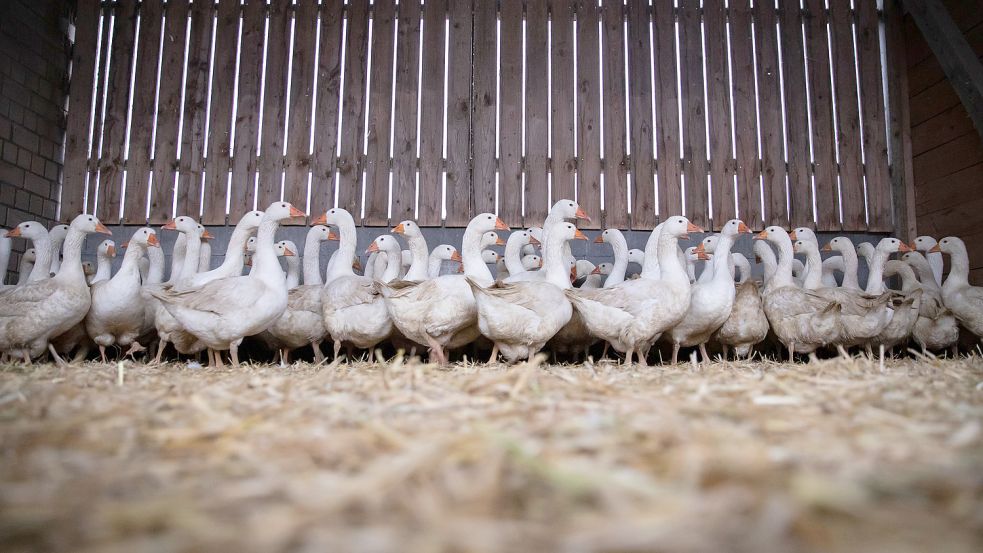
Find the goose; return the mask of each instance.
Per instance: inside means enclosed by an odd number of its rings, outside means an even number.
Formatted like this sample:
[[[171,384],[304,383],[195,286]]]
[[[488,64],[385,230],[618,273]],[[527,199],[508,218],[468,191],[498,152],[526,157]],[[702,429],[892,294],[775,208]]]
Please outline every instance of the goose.
[[[320,277],[319,262],[320,244],[328,240],[336,240],[337,236],[330,232],[326,225],[313,225],[308,232],[305,242],[304,269],[304,284],[289,291],[287,307],[282,316],[269,327],[268,332],[275,341],[280,351],[282,363],[289,363],[289,352],[309,344],[313,350],[315,362],[320,363],[324,357],[319,345],[327,336],[321,309],[321,294],[323,285]]]
[[[574,277],[573,279],[574,283],[579,282],[583,282],[583,279],[588,279],[596,267],[595,264],[585,259],[578,259],[573,261],[574,267]],[[600,288],[600,280],[598,276],[592,279],[592,283],[597,284],[596,288]]]
[[[681,320],[689,306],[690,284],[684,267],[679,258],[678,238],[688,237],[688,232],[704,232],[701,228],[693,224],[685,217],[675,216],[660,224],[648,239],[642,276],[613,287],[591,290],[568,291],[567,296],[584,321],[591,334],[609,342],[616,350],[627,354],[626,362],[631,363],[633,352],[637,352],[640,365],[646,366],[645,352],[663,333]],[[658,270],[659,279],[650,277],[653,266]]]
[[[243,215],[236,225],[229,238],[223,262],[217,267],[208,271],[189,274],[182,284],[183,288],[192,289],[199,288],[212,281],[233,276],[241,276],[244,263],[244,257],[247,243],[258,228],[264,214],[262,211],[254,210]],[[179,255],[178,249],[175,245],[175,255]],[[181,233],[179,240],[185,235]]]
[[[30,240],[35,251],[35,261],[27,279],[27,283],[40,281],[50,277],[51,248],[48,230],[40,223],[36,221],[24,221],[5,233],[7,238],[21,237]]]
[[[123,355],[130,355],[144,349],[137,340],[144,330],[145,316],[145,305],[142,299],[138,261],[148,248],[160,248],[154,229],[140,227],[125,245],[126,249],[120,268],[111,278],[94,283],[91,287],[91,306],[84,320],[86,332],[99,349],[102,362],[107,362],[106,351],[107,346],[117,345],[131,348]]]
[[[406,220],[396,225],[392,230],[393,234],[401,235],[406,239],[410,254],[410,262],[402,279],[414,282],[420,282],[429,279],[429,249],[425,238],[419,226],[414,221]]]
[[[716,235],[711,235],[704,238],[696,249],[702,248],[703,253],[708,254],[712,256],[715,252],[719,237]],[[709,259],[704,259],[698,255],[697,261],[703,261],[701,273],[695,282],[709,282],[715,273],[711,269],[711,264]],[[731,260],[725,257],[726,264],[731,272],[731,278],[733,281],[733,270],[730,266]]]
[[[832,256],[822,260],[821,269],[821,281],[823,286],[830,287],[836,287],[841,285],[836,278],[835,273],[845,274],[845,266],[843,256]],[[823,247],[825,252],[826,246]]]
[[[543,260],[539,255],[533,254],[523,256],[521,261],[523,268],[527,271],[532,271],[537,270],[542,268],[543,264]]]
[[[912,248],[917,251],[922,253],[931,268],[934,279],[940,287],[943,282],[942,278],[943,274],[944,263],[942,253],[938,251],[932,251],[937,244],[936,238],[924,235],[916,237],[912,244]]]
[[[147,291],[155,300],[155,326],[159,340],[155,363],[160,363],[167,344],[171,343],[179,353],[187,354],[198,353],[204,346],[195,335],[185,330],[179,321],[160,300],[160,294],[168,290],[181,291],[198,289],[192,286],[192,277],[197,273],[202,233],[202,227],[189,216],[179,216],[164,224],[162,230],[177,230],[180,234],[172,255],[172,270],[168,286],[162,286],[157,289],[151,289]],[[182,246],[184,257],[179,263],[176,258],[179,252],[178,243]],[[174,275],[179,268],[180,274]]]
[[[196,273],[204,273],[210,271],[211,267],[211,262],[212,250],[210,242],[213,237],[210,233],[208,233],[204,226],[199,224],[201,235],[201,241],[199,253],[199,261],[198,261]]]
[[[64,362],[49,345],[49,338],[63,333],[83,320],[90,307],[91,297],[81,269],[81,253],[86,235],[90,233],[112,234],[95,216],[83,214],[76,217],[72,222],[64,244],[63,262],[55,277],[26,284],[4,293],[0,306],[0,352],[11,354],[19,353],[27,364],[47,348],[60,364]]]
[[[398,279],[404,279],[413,261],[413,253],[409,250],[400,250],[400,263],[399,270],[397,276]]]
[[[95,266],[93,262],[89,261],[83,261],[82,264],[83,274],[85,275],[87,282],[95,273]]]
[[[52,227],[48,232],[51,249],[51,259],[49,269],[51,277],[57,273],[60,268],[63,243],[67,235],[69,227],[63,223]]]
[[[542,226],[542,236],[535,236],[541,243],[546,244],[551,229],[558,228],[557,224],[565,221],[581,219],[590,222],[591,220],[588,214],[575,201],[567,199],[559,199],[551,208]],[[568,242],[564,242],[562,246],[563,252],[563,259],[567,261],[574,260]],[[543,252],[544,262],[545,264],[545,252]]]
[[[704,252],[698,252],[696,246],[689,246],[684,251],[684,255],[686,262],[686,268],[687,276],[691,284],[697,283],[696,268],[696,261],[708,261],[711,258]]]
[[[33,248],[28,248],[21,256],[18,269],[18,279],[16,285],[19,286],[27,283],[36,261],[36,250]]]
[[[521,255],[538,255],[543,238],[543,229],[540,227],[531,226],[525,230],[541,244],[538,246],[531,243],[523,246],[521,250]]]
[[[428,262],[428,278],[431,279],[441,276],[441,269],[444,261],[451,261],[459,263],[462,261],[461,255],[455,247],[447,244],[443,244],[434,248],[429,257]]]
[[[374,252],[368,256],[365,265],[364,276],[368,278],[373,278],[376,271],[377,265],[381,264],[384,268],[385,265],[384,254],[378,252]],[[380,274],[385,269],[379,269]],[[376,263],[378,259],[380,263]]]
[[[602,288],[604,283],[604,277],[611,274],[612,267],[612,263],[602,263],[593,267],[588,275],[584,279],[578,288],[583,289],[595,289]]]
[[[521,281],[500,283],[487,287],[469,277],[467,281],[475,297],[478,316],[478,326],[481,334],[494,343],[493,357],[497,351],[509,362],[531,358],[571,319],[572,309],[563,292],[571,289],[570,274],[565,261],[563,244],[572,239],[588,239],[572,223],[551,221],[548,217],[544,233],[543,251],[544,255],[544,279],[539,281]]]
[[[93,284],[111,279],[112,273],[112,267],[113,259],[117,256],[115,241],[107,239],[101,242],[97,248],[96,259],[96,272],[89,281],[90,286]]]
[[[300,272],[301,258],[295,254],[298,250],[294,242],[287,240],[277,242],[276,246],[283,252],[282,255],[286,261],[287,267],[285,283],[288,291],[297,288],[300,283]]]
[[[942,239],[931,249],[930,253],[940,252],[950,256],[950,270],[942,286],[942,295],[945,306],[950,310],[964,327],[979,338],[983,338],[983,287],[973,286],[968,283],[969,261],[967,252],[964,242],[957,237],[951,236]]]
[[[752,249],[755,254],[756,262],[763,266],[763,282],[766,286],[770,282],[777,269],[777,261],[775,252],[766,240],[760,239],[754,241]]]
[[[257,250],[254,256],[254,270],[250,275],[229,277],[212,281],[199,289],[182,291],[168,290],[153,293],[169,313],[175,317],[187,331],[194,335],[215,353],[214,358],[216,365],[222,366],[221,350],[229,350],[233,366],[239,366],[238,348],[245,336],[252,336],[266,329],[282,315],[287,305],[287,292],[284,274],[274,252],[274,237],[281,221],[296,217],[306,217],[304,213],[287,202],[275,202],[266,209],[257,232]]]
[[[629,260],[629,251],[626,239],[621,231],[615,228],[604,229],[593,242],[596,243],[606,243],[610,245],[612,249],[614,260],[612,267],[603,284],[603,288],[609,288],[624,282]]]
[[[945,306],[942,299],[942,289],[935,280],[933,270],[924,255],[918,251],[913,251],[902,254],[902,261],[910,265],[915,272],[919,279],[923,292],[919,306],[919,316],[912,333],[915,340],[924,352],[929,351],[942,351],[955,346],[959,339],[959,325],[954,315]]]
[[[839,253],[840,260],[842,267],[837,266],[832,262],[831,268],[842,272],[842,280],[841,287],[850,290],[860,290],[858,275],[858,263],[857,250],[850,239],[842,236],[838,236],[829,241],[824,247],[822,251],[833,252]],[[835,256],[828,259],[837,259]],[[824,270],[826,266],[826,262],[824,261]]]
[[[859,257],[863,258],[867,267],[869,272],[873,259],[875,248],[873,244],[869,242],[862,242],[856,246],[856,251]],[[866,287],[866,283],[865,281],[864,287]]]
[[[640,249],[634,248],[628,250],[627,258],[629,264],[633,263],[638,265],[640,269],[643,267],[644,259],[644,251]]]
[[[504,266],[504,272],[500,272],[497,279],[501,281],[510,276],[520,274],[527,271],[523,263],[521,254],[523,249],[526,245],[541,246],[541,242],[527,230],[525,231],[518,231],[511,233],[507,241],[502,263]]]
[[[339,357],[342,344],[346,343],[362,349],[370,349],[390,335],[392,330],[392,322],[388,314],[385,302],[373,277],[355,275],[352,266],[355,258],[356,244],[356,231],[354,221],[350,213],[342,208],[331,208],[314,223],[337,228],[339,236],[339,248],[328,264],[324,286],[321,292],[321,311],[326,331],[333,341],[335,358]],[[399,258],[388,264],[398,272]],[[392,238],[391,243],[398,249],[398,243]],[[386,275],[376,275],[378,279]],[[367,263],[366,273],[370,272]]]
[[[735,294],[734,278],[729,266],[731,262],[730,251],[740,233],[750,233],[750,229],[741,220],[733,219],[724,224],[716,240],[711,243],[713,258],[712,264],[707,265],[703,272],[710,272],[711,276],[707,280],[699,282],[691,288],[689,307],[680,321],[667,332],[673,345],[672,363],[677,364],[679,348],[685,347],[699,346],[702,362],[709,362],[709,357],[706,351],[705,344],[724,323],[732,312]],[[696,253],[705,252],[705,242],[701,242]]]
[[[885,348],[893,354],[894,346],[905,343],[911,337],[919,316],[920,302],[923,294],[922,289],[911,267],[902,261],[898,260],[888,260],[885,265],[884,272],[884,277],[898,276],[901,280],[902,287],[899,295],[892,303],[893,314],[889,323],[872,341],[879,346],[881,359],[883,359]]]
[[[741,253],[731,254],[735,261],[735,270],[738,279],[733,306],[730,314],[715,336],[723,347],[723,357],[727,359],[731,347],[737,358],[748,358],[752,353],[753,347],[765,339],[770,328],[762,306],[762,299],[758,283],[750,279],[751,266],[748,260]],[[755,242],[756,247],[759,243],[771,253],[771,248],[763,242]]]
[[[171,266],[167,284],[173,285],[183,276],[187,245],[187,237],[182,231],[177,237],[171,252]],[[175,230],[177,229],[171,226],[171,229]]]
[[[405,283],[395,286],[383,286],[382,290],[390,318],[401,333],[409,340],[428,347],[432,356],[443,366],[447,361],[446,351],[469,343],[479,336],[475,298],[469,283],[473,282],[483,286],[490,286],[494,281],[483,256],[482,245],[486,233],[495,230],[511,230],[498,217],[490,213],[481,213],[474,217],[467,226],[462,237],[461,257],[464,275],[445,275],[419,283]]]

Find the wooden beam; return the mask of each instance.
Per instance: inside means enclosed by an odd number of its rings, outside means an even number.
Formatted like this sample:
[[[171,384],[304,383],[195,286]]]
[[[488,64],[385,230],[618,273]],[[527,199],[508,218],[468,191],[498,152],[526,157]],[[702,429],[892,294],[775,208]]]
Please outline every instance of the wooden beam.
[[[905,9],[909,12],[940,64],[948,79],[965,107],[979,134],[983,137],[983,66],[947,10],[941,0],[902,0]]]
[[[915,211],[914,182],[911,148],[911,126],[909,108],[907,70],[905,52],[904,32],[901,11],[895,0],[886,0],[884,4],[886,24],[887,57],[886,64],[888,80],[889,127],[888,146],[890,162],[889,170],[892,188],[892,207],[895,236],[904,239],[913,240],[917,235]]]

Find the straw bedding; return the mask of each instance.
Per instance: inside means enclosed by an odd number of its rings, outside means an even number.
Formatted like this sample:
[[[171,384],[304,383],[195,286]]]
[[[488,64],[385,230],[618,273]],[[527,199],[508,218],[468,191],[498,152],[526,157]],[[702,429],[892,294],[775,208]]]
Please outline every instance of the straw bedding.
[[[87,364],[71,368],[7,366],[0,369],[0,549],[82,551],[549,551],[769,552],[774,551],[954,552],[983,550],[983,359],[889,361],[882,372],[875,361],[833,359],[792,366],[766,362],[629,369],[616,364],[491,366],[459,364],[447,369],[412,362],[242,367],[224,371],[173,364],[161,366]]]

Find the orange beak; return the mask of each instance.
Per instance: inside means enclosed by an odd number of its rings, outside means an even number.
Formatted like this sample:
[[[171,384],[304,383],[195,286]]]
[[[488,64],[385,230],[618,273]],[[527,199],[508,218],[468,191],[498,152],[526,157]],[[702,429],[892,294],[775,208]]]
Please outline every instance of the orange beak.
[[[821,251],[826,252],[832,252],[833,250],[830,244],[828,243],[821,248]]]
[[[121,247],[125,249],[129,247],[129,241],[125,241],[125,242],[121,244]]]
[[[306,215],[307,214],[291,205],[290,208],[290,217],[306,217]]]
[[[100,222],[101,223],[97,223],[96,228],[95,226],[97,232],[107,235],[112,236],[112,232],[104,225]]]
[[[461,255],[458,251],[454,251],[451,256],[450,259],[452,261],[459,262],[463,262],[462,256]]]
[[[502,246],[506,245],[506,242],[500,238],[497,238],[495,244],[497,246]]]
[[[317,219],[312,222],[313,225],[327,225],[326,217],[326,213],[320,215]]]
[[[738,231],[741,233],[750,233],[752,232],[748,226],[747,226],[743,221],[739,223]]]
[[[164,230],[176,230],[176,220],[172,219],[165,223],[161,228]]]
[[[458,269],[457,272],[460,273],[464,273],[464,269],[462,264]]]
[[[21,231],[19,227],[16,227],[6,232],[5,236],[9,238],[18,237],[22,236],[21,235]]]
[[[569,277],[570,277],[570,281],[573,282],[575,281],[577,276],[576,271],[576,267],[575,265],[571,267]]]
[[[794,241],[798,239],[796,233],[794,229],[789,235],[790,239]]]
[[[498,230],[511,231],[510,227],[503,222],[500,218],[496,218],[495,226],[495,230]]]
[[[754,236],[754,239],[759,240],[763,240],[767,239],[767,232],[766,230],[762,230],[762,231]]]
[[[540,258],[539,260],[538,267],[541,268],[543,267],[543,260]]]
[[[296,254],[288,248],[286,247],[284,247],[284,254],[282,254],[286,257],[295,256]]]
[[[704,243],[701,242],[696,248],[695,251],[698,254],[704,254],[704,256],[706,252]]]
[[[214,235],[210,234],[206,229],[201,235],[201,239],[205,240],[209,240],[214,238]]]
[[[160,243],[155,234],[150,234],[147,241],[148,245],[156,247],[160,247]]]
[[[579,207],[578,208],[575,215],[577,219],[583,219],[589,222],[592,221],[586,212],[586,211]]]
[[[912,248],[911,248],[906,244],[902,241],[899,244],[898,252],[904,253],[912,251]]]
[[[393,234],[394,233],[399,234],[404,234],[405,230],[404,227],[405,226],[401,223],[392,229]]]
[[[594,240],[593,243],[604,243],[603,237],[603,233],[602,235],[598,235]]]
[[[362,267],[360,262],[358,258],[354,258],[353,263],[352,265],[353,269],[360,271],[362,270]]]
[[[380,251],[378,245],[373,241],[368,248],[367,247],[366,253],[373,253],[378,252]]]
[[[587,236],[582,232],[578,229],[575,232],[574,239],[581,240],[588,240]]]
[[[601,268],[598,266],[589,274],[593,275],[597,275],[601,274]]]
[[[252,266],[252,260],[250,256],[249,258],[245,259],[244,264],[246,266]]]
[[[541,246],[541,241],[530,235],[528,244],[535,246]]]
[[[931,248],[928,253],[942,253],[942,252],[939,245],[937,244]]]
[[[107,247],[107,254],[111,257],[115,257],[116,255],[116,250],[115,246],[111,245]]]
[[[330,241],[339,241],[340,239],[338,235],[330,231],[329,230],[328,239]]]
[[[712,258],[711,257],[710,255],[702,251],[698,251],[697,254],[697,259],[700,260],[704,261],[708,261]]]
[[[697,232],[701,233],[705,232],[704,229],[692,223],[688,223],[687,228],[687,233],[693,232]]]
[[[913,241],[909,246],[909,247],[911,251],[915,251],[918,249]]]

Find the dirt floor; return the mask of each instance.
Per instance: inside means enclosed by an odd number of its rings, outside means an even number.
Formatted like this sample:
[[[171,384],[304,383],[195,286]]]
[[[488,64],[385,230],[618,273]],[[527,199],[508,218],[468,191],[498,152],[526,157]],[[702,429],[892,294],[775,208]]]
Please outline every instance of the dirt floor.
[[[884,371],[869,360],[830,360],[792,366],[772,363],[689,365],[638,370],[613,364],[488,366],[459,364],[447,369],[416,363],[255,366],[223,371],[186,367],[87,364],[69,368],[8,366],[0,368],[0,550],[7,551],[487,551],[834,552],[983,551],[983,359],[889,361]]]

